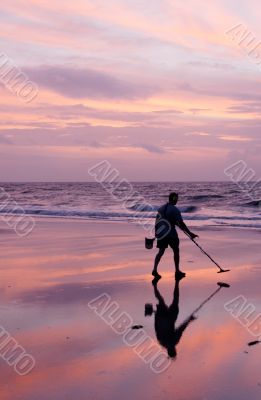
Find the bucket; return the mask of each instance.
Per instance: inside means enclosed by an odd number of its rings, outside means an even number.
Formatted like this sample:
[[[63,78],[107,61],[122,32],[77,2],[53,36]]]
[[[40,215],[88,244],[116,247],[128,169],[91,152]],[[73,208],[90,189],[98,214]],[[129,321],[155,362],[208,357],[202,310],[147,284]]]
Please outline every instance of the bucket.
[[[149,238],[145,238],[145,248],[148,249],[152,249],[153,247],[153,245],[155,238],[151,239]]]

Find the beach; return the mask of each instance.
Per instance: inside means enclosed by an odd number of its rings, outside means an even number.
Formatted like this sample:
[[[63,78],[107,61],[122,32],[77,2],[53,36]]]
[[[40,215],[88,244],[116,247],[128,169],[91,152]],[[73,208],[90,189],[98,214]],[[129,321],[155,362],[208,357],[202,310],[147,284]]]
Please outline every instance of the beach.
[[[257,339],[248,328],[250,317],[246,315],[240,320],[232,316],[225,306],[239,296],[244,296],[246,303],[255,306],[252,317],[260,315],[260,230],[237,229],[216,227],[196,230],[200,237],[197,241],[224,267],[232,271],[217,275],[217,268],[181,232],[181,268],[187,273],[187,277],[179,282],[179,312],[177,324],[181,323],[218,288],[217,282],[229,283],[230,288],[221,288],[195,315],[196,319],[189,324],[177,346],[176,359],[168,359],[166,349],[157,343],[154,326],[154,316],[144,316],[144,305],[149,302],[156,308],[155,290],[151,283],[151,271],[156,250],[145,250],[144,245],[145,233],[140,225],[132,223],[38,218],[34,229],[28,237],[21,238],[2,221],[0,227],[1,265],[1,326],[35,359],[35,366],[29,373],[21,376],[2,357],[0,361],[1,385],[0,394],[1,400],[61,400],[77,398],[77,400],[130,399],[229,400],[259,400],[261,391],[260,364],[260,345],[248,347],[248,343]],[[160,371],[160,365],[152,365],[151,360],[144,360],[133,347],[127,344],[120,326],[111,319],[102,317],[96,299],[105,295],[108,305],[117,304],[117,312],[127,314],[135,325],[140,325],[142,331],[158,345],[159,354],[166,355],[165,370]],[[167,305],[172,302],[175,282],[172,253],[169,249],[158,268],[163,277],[156,286]]]

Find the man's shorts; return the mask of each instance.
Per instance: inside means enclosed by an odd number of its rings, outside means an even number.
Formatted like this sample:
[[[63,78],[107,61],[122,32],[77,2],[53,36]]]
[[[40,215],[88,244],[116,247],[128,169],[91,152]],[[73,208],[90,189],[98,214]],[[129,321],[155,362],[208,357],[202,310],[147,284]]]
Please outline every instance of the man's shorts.
[[[178,249],[179,249],[179,238],[174,236],[167,236],[161,239],[157,239],[157,248],[162,249],[166,249],[169,245],[173,250]]]

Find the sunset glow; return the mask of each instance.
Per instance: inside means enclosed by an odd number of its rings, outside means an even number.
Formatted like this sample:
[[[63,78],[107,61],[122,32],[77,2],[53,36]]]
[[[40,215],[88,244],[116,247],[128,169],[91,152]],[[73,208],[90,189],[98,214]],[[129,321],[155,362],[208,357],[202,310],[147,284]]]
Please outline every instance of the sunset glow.
[[[243,157],[253,169],[257,169],[260,146],[260,107],[261,69],[228,32],[240,23],[257,39],[261,40],[260,11],[257,1],[251,1],[252,10],[256,3],[255,14],[249,9],[247,1],[239,4],[235,1],[215,1],[210,4],[193,0],[182,3],[176,0],[148,1],[113,0],[109,2],[96,0],[60,1],[15,0],[1,5],[1,53],[8,57],[39,89],[37,96],[32,102],[25,104],[3,84],[0,85],[0,102],[1,124],[0,134],[1,156],[1,180],[90,180],[87,170],[93,163],[105,158],[109,160],[130,179],[137,180],[173,179],[184,180],[225,180],[223,171],[229,163]],[[71,157],[69,176],[67,160],[68,153]],[[127,169],[125,164],[134,161],[132,169]],[[197,162],[199,153],[202,161]],[[204,132],[199,135],[190,132]],[[211,164],[212,170],[206,172]]]

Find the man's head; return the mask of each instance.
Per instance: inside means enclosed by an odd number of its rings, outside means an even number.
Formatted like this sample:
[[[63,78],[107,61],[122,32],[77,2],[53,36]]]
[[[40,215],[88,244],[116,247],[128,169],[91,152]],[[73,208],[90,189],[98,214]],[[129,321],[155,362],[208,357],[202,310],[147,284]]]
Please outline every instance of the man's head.
[[[173,359],[175,359],[177,356],[176,348],[173,346],[168,346],[167,350],[168,352],[168,356]]]
[[[176,205],[178,201],[178,194],[175,192],[171,192],[169,195],[169,203],[170,203],[174,205]]]

